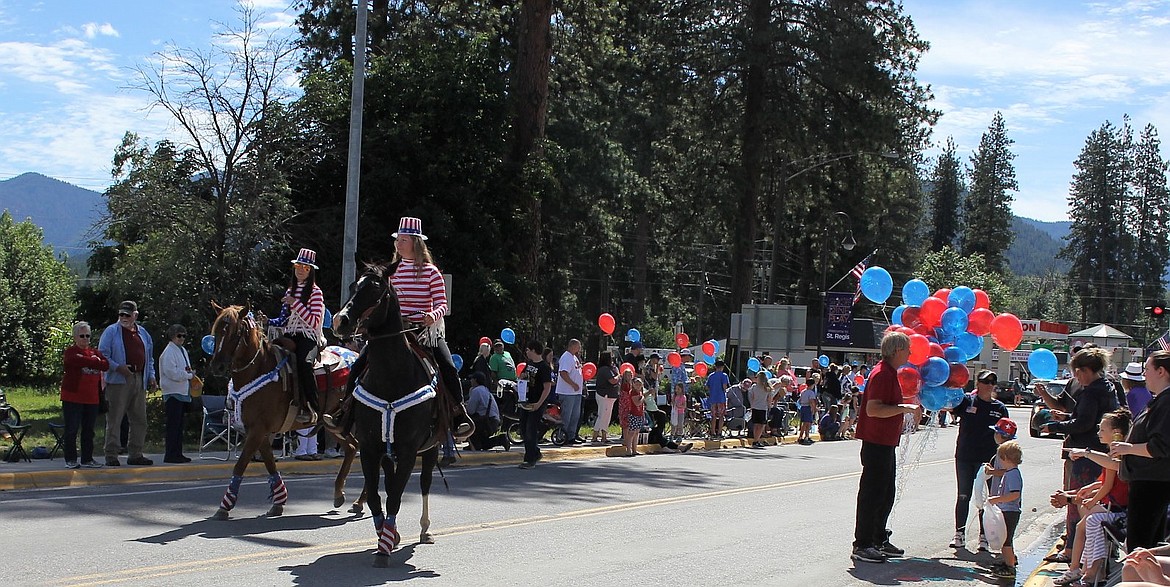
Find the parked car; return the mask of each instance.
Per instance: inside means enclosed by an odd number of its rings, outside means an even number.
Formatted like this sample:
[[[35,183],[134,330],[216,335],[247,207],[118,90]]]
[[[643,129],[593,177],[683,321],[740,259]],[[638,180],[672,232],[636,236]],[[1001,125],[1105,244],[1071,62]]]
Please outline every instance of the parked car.
[[[1011,406],[1015,405],[1015,399],[1017,392],[1016,382],[1012,381],[1007,381],[997,384],[996,397],[1005,404]],[[1021,403],[1018,405],[1031,405],[1035,403],[1038,398],[1031,385],[1019,387],[1019,392]]]
[[[1043,398],[1037,396],[1033,393],[1034,398],[1029,416],[1029,433],[1031,437],[1038,438],[1042,436],[1041,429],[1048,422],[1052,421],[1052,417],[1049,414],[1049,409]],[[1070,379],[1057,379],[1046,383],[1050,393],[1057,395],[1062,392]],[[1063,438],[1063,434],[1054,432],[1047,435],[1048,437],[1059,438]]]

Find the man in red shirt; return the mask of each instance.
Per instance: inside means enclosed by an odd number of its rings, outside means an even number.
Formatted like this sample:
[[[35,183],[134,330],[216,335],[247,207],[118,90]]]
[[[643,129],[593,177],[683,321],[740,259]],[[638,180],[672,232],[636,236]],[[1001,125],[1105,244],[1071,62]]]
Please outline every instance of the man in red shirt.
[[[857,498],[855,536],[851,558],[856,561],[882,563],[892,556],[901,556],[904,552],[890,543],[886,524],[895,499],[896,451],[904,425],[904,414],[913,414],[916,422],[922,418],[922,406],[902,402],[902,393],[897,376],[897,368],[907,362],[910,354],[910,341],[907,335],[895,331],[886,334],[881,343],[882,361],[871,371],[860,408],[855,438],[862,440],[861,457],[862,471]]]

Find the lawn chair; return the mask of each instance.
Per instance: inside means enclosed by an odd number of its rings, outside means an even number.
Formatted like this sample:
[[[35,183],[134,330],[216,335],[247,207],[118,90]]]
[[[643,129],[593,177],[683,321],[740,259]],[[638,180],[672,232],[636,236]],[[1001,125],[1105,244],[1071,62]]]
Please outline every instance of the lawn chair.
[[[200,436],[199,459],[231,460],[237,451],[241,432],[230,425],[231,415],[225,407],[227,396],[203,395],[203,415]],[[227,452],[223,458],[203,453],[217,443],[222,443]]]

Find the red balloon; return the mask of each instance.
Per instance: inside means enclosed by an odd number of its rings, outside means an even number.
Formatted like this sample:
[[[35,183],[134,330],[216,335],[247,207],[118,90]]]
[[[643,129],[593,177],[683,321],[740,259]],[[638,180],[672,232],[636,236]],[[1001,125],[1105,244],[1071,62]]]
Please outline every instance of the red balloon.
[[[921,323],[929,328],[933,328],[939,326],[942,313],[948,308],[947,304],[942,298],[936,297],[928,297],[922,304],[919,314],[919,319]]]
[[[630,363],[625,363],[625,362],[620,365],[619,370],[620,373],[623,373],[627,371],[632,372],[636,372],[634,366]]]
[[[904,309],[902,316],[902,321],[903,325],[912,328],[921,323],[921,318],[920,314],[921,310],[919,307],[908,307]]]
[[[608,313],[602,313],[598,319],[598,324],[601,330],[607,335],[612,335],[616,325],[614,317]]]
[[[978,336],[984,336],[990,333],[991,324],[995,316],[993,312],[986,308],[975,308],[968,316],[968,326],[967,331]]]
[[[715,345],[712,341],[707,341],[702,344],[702,352],[707,356],[712,357],[715,355],[716,349]]]
[[[927,338],[920,334],[915,334],[910,336],[910,349],[911,353],[908,361],[913,364],[920,365],[926,362],[930,357],[930,344]]]
[[[685,333],[679,333],[675,335],[675,341],[678,348],[685,348],[689,346],[689,336]]]
[[[594,378],[597,372],[597,368],[595,364],[591,362],[586,362],[582,367],[582,375],[585,380],[590,380]]]
[[[854,383],[859,386],[863,385],[865,381],[865,378],[861,375],[859,374],[854,377]]]
[[[485,336],[486,337],[482,337],[479,341],[480,344],[491,344],[491,340],[490,338]]]
[[[945,358],[945,353],[943,348],[940,344],[931,342],[929,345],[929,353],[931,357],[936,357]]]
[[[1004,313],[998,315],[992,320],[990,330],[991,335],[996,344],[1002,348],[1009,351],[1014,350],[1019,346],[1023,336],[1022,325],[1018,317],[1010,313]]]
[[[948,301],[950,292],[953,291],[949,288],[941,288],[935,292],[933,297],[935,297],[946,302]]]
[[[706,377],[708,373],[708,368],[707,363],[699,362],[694,365],[694,372],[696,376],[702,377]]]
[[[902,367],[898,369],[897,375],[904,400],[909,400],[917,396],[921,382],[921,377],[918,371],[911,367]]]
[[[970,378],[970,372],[965,365],[957,363],[950,363],[950,375],[947,381],[943,386],[947,387],[962,388],[967,384]]]
[[[526,368],[526,363],[522,362],[516,365],[516,367],[517,373],[520,374],[524,372]]]
[[[682,357],[677,351],[673,351],[667,354],[667,362],[673,367],[677,367],[681,366],[682,362]]]
[[[984,290],[978,289],[974,289],[973,291],[975,295],[975,308],[990,309],[990,302],[989,295]]]

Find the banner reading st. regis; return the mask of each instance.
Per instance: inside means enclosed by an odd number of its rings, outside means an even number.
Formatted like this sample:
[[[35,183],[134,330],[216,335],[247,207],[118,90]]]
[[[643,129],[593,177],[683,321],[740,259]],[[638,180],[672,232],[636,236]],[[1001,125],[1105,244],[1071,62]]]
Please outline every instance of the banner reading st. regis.
[[[851,346],[851,330],[852,310],[854,294],[846,292],[826,292],[825,297],[825,320],[824,343],[840,346]]]

